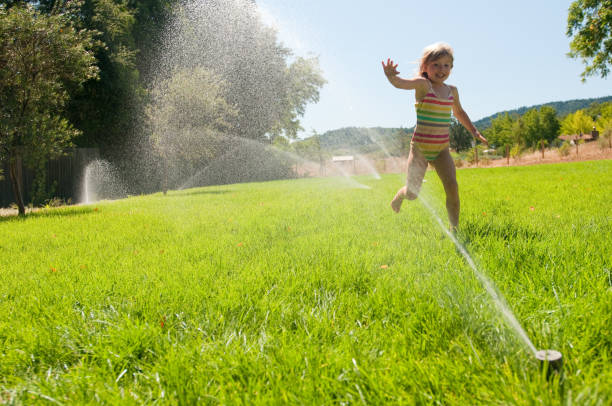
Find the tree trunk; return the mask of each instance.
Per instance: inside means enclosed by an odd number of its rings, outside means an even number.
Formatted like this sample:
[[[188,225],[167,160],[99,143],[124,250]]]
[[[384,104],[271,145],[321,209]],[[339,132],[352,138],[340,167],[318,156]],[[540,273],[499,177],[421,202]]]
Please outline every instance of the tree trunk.
[[[505,150],[505,152],[507,160],[507,166],[509,166],[510,159],[509,146],[510,145],[506,145]]]
[[[578,158],[579,152],[579,145],[578,147],[579,141],[578,143],[579,139],[576,139],[575,143],[576,151],[576,155]],[[582,134],[579,135],[582,136]]]
[[[22,182],[21,175],[21,171],[17,165],[20,160],[16,157],[12,157],[9,161],[9,175],[15,199],[16,203],[18,207],[18,212],[20,216],[25,215],[25,206],[23,202],[21,187]]]

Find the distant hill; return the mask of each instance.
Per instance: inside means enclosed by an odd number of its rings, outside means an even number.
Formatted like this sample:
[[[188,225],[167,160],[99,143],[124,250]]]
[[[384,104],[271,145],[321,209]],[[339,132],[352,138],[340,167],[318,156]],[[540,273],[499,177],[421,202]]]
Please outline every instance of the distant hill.
[[[323,149],[335,154],[345,154],[359,153],[364,154],[381,151],[381,144],[392,156],[397,154],[406,147],[406,143],[414,128],[394,128],[374,127],[370,128],[358,127],[346,127],[328,131],[320,135],[320,144]],[[489,127],[493,118],[505,113],[522,115],[530,109],[548,106],[554,107],[560,118],[568,114],[588,107],[593,103],[601,103],[612,101],[612,95],[606,97],[553,102],[526,107],[522,107],[512,110],[502,111],[473,122],[481,131]]]
[[[544,106],[552,106],[557,112],[558,117],[563,117],[578,110],[580,110],[588,107],[593,103],[602,103],[612,101],[612,96],[605,96],[607,97],[584,99],[579,99],[546,103],[527,107],[522,107],[512,110],[502,111],[486,117],[474,122],[474,124],[480,131],[490,127],[492,119],[496,118],[497,116],[505,114],[505,113],[522,115],[528,111],[535,108],[538,109]]]
[[[329,153],[336,155],[370,154],[374,153],[384,155],[400,155],[402,151],[410,140],[414,128],[392,128],[374,127],[370,128],[358,127],[347,127],[334,130],[328,131],[320,135],[320,146]]]

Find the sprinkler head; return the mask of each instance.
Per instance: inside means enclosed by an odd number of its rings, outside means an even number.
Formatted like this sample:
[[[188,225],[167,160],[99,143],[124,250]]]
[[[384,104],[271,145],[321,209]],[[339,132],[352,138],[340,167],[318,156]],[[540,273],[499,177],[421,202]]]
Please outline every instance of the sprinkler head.
[[[553,373],[560,373],[562,366],[563,361],[562,359],[562,355],[559,351],[553,350],[540,350],[535,353],[536,358],[540,361],[541,368],[545,368],[547,378],[551,377]]]

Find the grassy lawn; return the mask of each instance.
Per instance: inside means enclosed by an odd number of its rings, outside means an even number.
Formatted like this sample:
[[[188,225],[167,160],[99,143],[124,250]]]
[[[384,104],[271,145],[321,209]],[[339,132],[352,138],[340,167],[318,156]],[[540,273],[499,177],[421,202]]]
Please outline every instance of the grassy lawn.
[[[310,179],[200,188],[35,213],[24,219],[0,217],[0,403],[213,404],[219,403],[362,404],[608,404],[612,401],[612,160],[569,164],[458,170],[462,209],[460,237],[484,274],[493,280],[536,347],[560,350],[565,358],[563,372],[547,381],[531,354],[504,321],[474,273],[420,201],[406,202],[398,216],[387,206],[405,177],[401,175],[356,178],[370,189],[356,187],[340,178]],[[423,194],[446,222],[443,191],[435,173],[428,172]]]

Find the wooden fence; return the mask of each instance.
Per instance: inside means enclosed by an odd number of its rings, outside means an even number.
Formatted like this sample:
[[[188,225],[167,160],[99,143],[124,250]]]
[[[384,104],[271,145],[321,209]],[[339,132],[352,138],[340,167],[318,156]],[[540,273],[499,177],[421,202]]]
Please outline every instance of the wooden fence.
[[[78,148],[66,151],[66,155],[60,157],[49,161],[46,166],[47,174],[46,178],[47,190],[51,190],[55,185],[53,197],[60,198],[66,200],[70,199],[75,203],[79,201],[85,168],[92,161],[99,158],[99,150],[96,148]],[[0,180],[0,207],[8,207],[15,201],[8,170],[8,162],[2,165],[4,179]],[[18,161],[17,170],[21,172],[23,200],[26,205],[32,201],[32,197],[34,178],[34,172],[23,165],[23,163]]]

